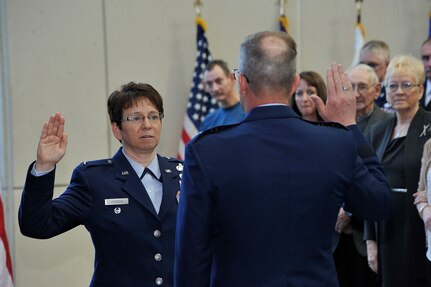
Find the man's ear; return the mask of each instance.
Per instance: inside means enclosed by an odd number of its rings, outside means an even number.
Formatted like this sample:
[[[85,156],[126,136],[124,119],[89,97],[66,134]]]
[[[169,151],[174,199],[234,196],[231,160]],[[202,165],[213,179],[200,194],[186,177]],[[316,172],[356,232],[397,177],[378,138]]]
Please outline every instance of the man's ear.
[[[291,90],[289,94],[289,97],[293,96],[293,95],[295,92],[298,86],[300,81],[300,77],[299,74],[295,74],[294,80],[292,84]]]
[[[375,95],[374,99],[376,99],[380,96],[381,88],[381,83],[377,83],[374,88],[375,88],[376,97]]]
[[[238,81],[237,79],[240,91],[240,93],[243,93],[248,89],[249,85],[247,81],[247,80],[243,74],[239,74]]]

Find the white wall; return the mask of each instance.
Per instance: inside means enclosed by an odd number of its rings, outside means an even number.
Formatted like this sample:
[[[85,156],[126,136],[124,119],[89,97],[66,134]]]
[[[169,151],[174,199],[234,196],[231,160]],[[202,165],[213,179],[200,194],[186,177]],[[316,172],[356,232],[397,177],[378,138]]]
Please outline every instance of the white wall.
[[[106,109],[107,95],[121,85],[132,80],[152,84],[163,96],[165,103],[165,116],[159,154],[176,155],[195,59],[195,30],[193,1],[143,0],[38,0],[6,0],[13,123],[15,203],[15,218],[28,164],[34,160],[41,127],[50,115],[58,111],[65,115],[69,142],[67,154],[58,167],[56,194],[60,193],[68,182],[73,168],[82,161],[110,157],[119,146],[111,135]],[[333,60],[349,66],[353,56],[355,5],[354,0],[288,0],[286,8],[290,26],[290,34],[297,40],[299,52],[298,70],[314,70],[323,74]],[[23,237],[15,226],[14,270],[16,287],[39,286],[87,286],[91,277],[93,260],[93,248],[86,230],[82,227],[49,240],[36,240]],[[207,34],[213,58],[224,58],[232,68],[236,67],[239,45],[245,35],[262,30],[278,30],[278,0],[204,0],[203,14],[208,26]],[[420,46],[427,35],[429,0],[380,0],[364,1],[362,18],[367,32],[366,40],[381,39],[390,44],[392,55],[406,53],[419,56]]]

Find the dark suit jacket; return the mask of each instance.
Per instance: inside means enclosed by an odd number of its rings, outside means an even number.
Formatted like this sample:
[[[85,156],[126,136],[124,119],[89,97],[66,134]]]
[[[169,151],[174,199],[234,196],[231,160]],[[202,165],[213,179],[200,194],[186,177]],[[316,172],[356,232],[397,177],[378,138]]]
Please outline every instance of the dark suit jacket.
[[[370,116],[358,122],[358,126],[364,135],[366,137],[367,137],[370,131],[372,126],[378,122],[382,121],[386,119],[393,118],[394,114],[382,110],[377,106],[375,106],[373,111]]]
[[[424,110],[431,111],[431,101],[425,106],[426,93],[427,87],[427,82],[429,81],[425,80],[424,85],[424,90],[423,95],[419,102],[421,108],[422,107]]]
[[[381,92],[379,96],[375,101],[375,103],[378,107],[383,108],[387,102],[386,99],[386,90],[384,86],[382,84]]]
[[[412,120],[405,141],[405,150],[404,169],[408,194],[411,195],[411,204],[407,206],[406,214],[405,215],[408,219],[410,230],[409,234],[411,244],[407,247],[404,246],[399,248],[411,248],[411,258],[405,258],[413,264],[412,270],[418,273],[414,277],[425,278],[425,255],[426,251],[425,246],[425,237],[423,223],[419,216],[413,201],[413,193],[417,192],[421,165],[421,159],[425,142],[431,137],[431,113],[420,108]],[[396,124],[396,118],[394,117],[383,121],[374,125],[370,132],[369,137],[370,141],[373,146],[380,161],[382,160],[387,146],[392,137],[392,133]],[[365,239],[377,240],[373,223],[367,222],[365,230]],[[378,242],[383,242],[387,239],[381,236]],[[428,124],[428,128],[424,129]]]
[[[181,164],[178,160],[158,156],[163,184],[163,195],[159,214],[157,214],[143,185],[130,164],[120,149],[112,159],[84,162],[74,170],[70,184],[64,193],[52,201],[55,171],[40,177],[36,177],[30,174],[31,164],[27,177],[19,211],[19,221],[21,232],[26,236],[43,239],[55,236],[82,224],[90,232],[95,249],[94,273],[90,286],[155,286],[155,281],[159,276],[163,281],[163,286],[173,286],[174,239],[176,222],[177,202],[176,196],[179,189]],[[106,199],[122,199],[119,204],[107,204]],[[161,261],[156,261],[154,256],[161,253]],[[124,204],[124,199],[128,199],[128,204]]]
[[[336,124],[332,127],[313,124],[300,118],[287,106],[278,105],[254,108],[240,124],[208,130],[187,144],[177,227],[175,270],[175,287],[284,286],[332,286],[337,286],[337,277],[332,257],[331,240],[339,208],[344,201],[346,209],[366,218],[384,218],[389,216],[391,208],[389,187],[373,151],[356,126],[349,130]]]

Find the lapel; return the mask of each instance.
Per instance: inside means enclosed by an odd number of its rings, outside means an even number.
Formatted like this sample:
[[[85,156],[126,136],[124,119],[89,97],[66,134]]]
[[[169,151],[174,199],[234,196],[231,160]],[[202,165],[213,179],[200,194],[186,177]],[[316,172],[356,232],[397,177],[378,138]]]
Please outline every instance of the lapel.
[[[376,153],[378,157],[380,162],[382,162],[383,157],[387,146],[388,146],[389,142],[391,139],[393,130],[395,126],[396,117],[390,119],[388,125],[384,125],[384,130],[382,134],[380,139],[377,138],[376,141],[378,143],[382,143],[378,145],[376,149]]]
[[[378,109],[380,109],[375,103],[373,109],[373,111],[370,116],[370,117],[367,122],[364,128],[363,133],[364,135],[368,135],[369,132],[371,127],[376,121],[376,119],[378,115]]]
[[[410,162],[415,162],[420,161],[421,157],[422,157],[423,147],[425,143],[431,136],[431,117],[428,116],[431,114],[425,111],[421,108],[419,108],[410,125],[406,138],[405,149],[411,152],[405,152],[405,157],[404,162],[405,168],[406,178],[416,178],[416,170],[412,170]],[[414,183],[416,186],[417,182]]]
[[[121,181],[123,181],[122,189],[128,194],[136,200],[143,206],[151,213],[155,216],[158,217],[153,205],[143,185],[135,171],[125,157],[122,151],[121,147],[117,152],[112,159],[113,163],[115,177]]]
[[[180,189],[180,185],[182,170],[182,165],[177,159],[171,161],[167,158],[157,155],[162,176],[163,186],[163,193],[162,200],[159,212],[159,217],[161,221],[163,218],[171,208],[171,206],[177,202],[177,194]]]

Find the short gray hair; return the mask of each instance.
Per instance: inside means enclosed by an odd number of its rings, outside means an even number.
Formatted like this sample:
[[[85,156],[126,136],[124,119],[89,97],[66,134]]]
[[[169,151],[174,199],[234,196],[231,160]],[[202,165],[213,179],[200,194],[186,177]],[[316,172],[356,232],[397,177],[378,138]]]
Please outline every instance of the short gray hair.
[[[249,81],[250,88],[257,93],[264,89],[277,90],[284,90],[289,93],[295,78],[296,72],[296,56],[297,54],[295,41],[287,33],[281,32],[272,32],[266,31],[257,33],[247,36],[240,46],[239,67],[239,71],[245,75]],[[273,51],[265,48],[261,43],[265,40],[280,40],[285,43],[285,48],[280,51]]]
[[[389,47],[384,41],[378,40],[370,40],[372,41],[368,41],[361,49],[361,53],[363,51],[370,51],[376,54],[378,54],[387,62],[391,61],[390,60],[390,51]]]
[[[376,74],[374,69],[369,66],[365,64],[358,64],[348,69],[346,72],[348,74],[352,71],[357,70],[366,73],[368,77],[369,84],[374,85],[378,84],[379,82],[379,80],[377,74]]]

